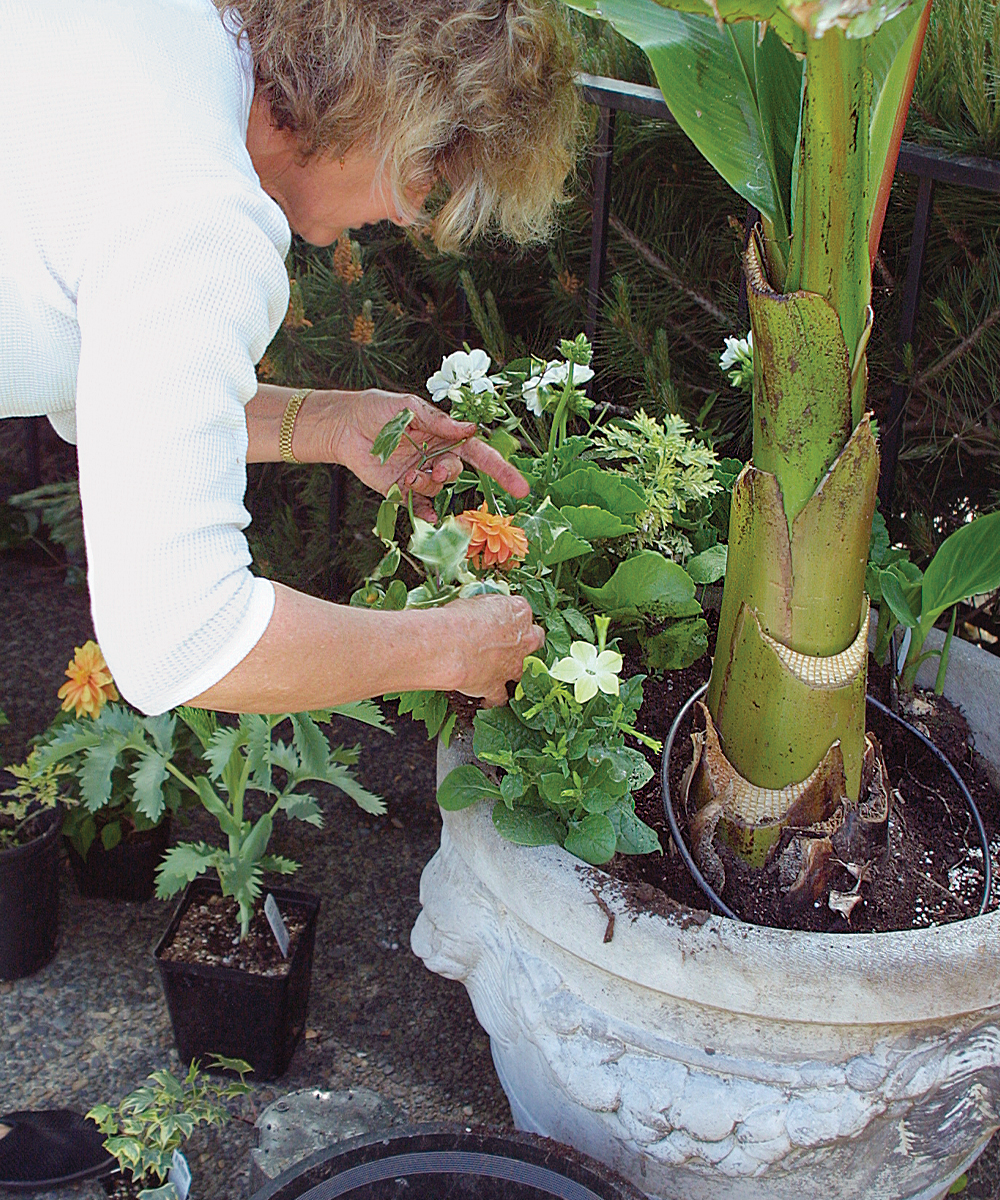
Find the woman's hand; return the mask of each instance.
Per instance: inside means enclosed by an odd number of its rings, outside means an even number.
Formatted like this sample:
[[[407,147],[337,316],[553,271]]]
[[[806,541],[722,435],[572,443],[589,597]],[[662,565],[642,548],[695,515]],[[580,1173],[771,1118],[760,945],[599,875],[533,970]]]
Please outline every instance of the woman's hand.
[[[520,499],[530,490],[522,475],[495,450],[474,436],[477,427],[471,423],[457,422],[430,403],[414,395],[371,389],[360,392],[315,392],[305,401],[296,424],[292,450],[304,461],[340,462],[370,487],[384,495],[394,483],[399,485],[404,495],[413,492],[415,515],[434,523],[436,516],[430,501],[443,487],[456,481],[464,463],[494,479],[506,492]],[[415,414],[398,447],[384,465],[371,452],[372,444],[382,427],[404,408]],[[421,467],[421,458],[444,450]]]
[[[446,625],[449,655],[454,661],[451,688],[473,697],[482,697],[486,707],[507,704],[506,682],[520,680],[524,658],[540,649],[545,639],[544,629],[534,624],[530,606],[524,598],[494,595],[458,600],[434,611]]]

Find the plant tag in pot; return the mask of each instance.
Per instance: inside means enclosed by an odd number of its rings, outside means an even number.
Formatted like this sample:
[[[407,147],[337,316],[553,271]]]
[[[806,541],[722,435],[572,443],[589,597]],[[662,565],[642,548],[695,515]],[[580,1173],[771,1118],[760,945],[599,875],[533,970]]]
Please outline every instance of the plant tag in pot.
[[[190,1169],[185,1157],[179,1150],[175,1149],[172,1156],[172,1165],[168,1175],[168,1183],[172,1184],[176,1190],[179,1200],[187,1200],[192,1178]]]
[[[288,958],[289,938],[289,933],[272,893],[268,893],[265,900],[264,912],[283,957]]]

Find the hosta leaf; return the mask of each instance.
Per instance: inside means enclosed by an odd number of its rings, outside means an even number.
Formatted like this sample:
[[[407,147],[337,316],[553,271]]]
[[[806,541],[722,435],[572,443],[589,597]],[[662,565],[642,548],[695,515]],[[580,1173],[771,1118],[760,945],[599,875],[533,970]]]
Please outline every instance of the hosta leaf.
[[[902,586],[896,574],[891,570],[884,570],[879,573],[879,581],[882,598],[898,621],[906,628],[914,628],[918,623],[918,617],[912,612]]]
[[[376,436],[372,445],[371,454],[379,459],[383,466],[399,446],[404,432],[414,418],[414,414],[411,410],[404,408],[385,424]]]
[[[530,809],[523,807],[508,808],[501,799],[494,806],[492,814],[493,823],[499,834],[508,841],[525,846],[538,846],[550,844],[561,844],[563,837],[563,827],[556,815],[548,809]]]
[[[437,789],[437,801],[440,807],[447,811],[459,811],[479,801],[488,799],[495,800],[500,794],[498,788],[486,778],[480,770],[472,764],[464,764],[452,769]]]
[[[1000,586],[1000,511],[996,511],[962,526],[945,540],[924,572],[922,587],[921,623],[931,624],[947,608],[973,595],[992,592]]]

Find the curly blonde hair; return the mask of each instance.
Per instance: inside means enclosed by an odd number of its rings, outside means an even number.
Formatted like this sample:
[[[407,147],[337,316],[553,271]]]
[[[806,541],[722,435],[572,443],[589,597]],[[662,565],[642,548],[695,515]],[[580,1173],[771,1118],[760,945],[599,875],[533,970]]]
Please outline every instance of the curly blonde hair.
[[[574,79],[576,48],[558,0],[236,0],[214,0],[219,10],[230,11],[253,56],[257,93],[268,102],[274,125],[296,133],[304,158],[319,153],[342,154],[358,144],[374,152],[389,167],[396,203],[444,250],[452,250],[490,228],[522,244],[546,239],[575,161],[580,135],[579,105]],[[405,198],[434,182],[445,184],[440,201],[416,213]]]

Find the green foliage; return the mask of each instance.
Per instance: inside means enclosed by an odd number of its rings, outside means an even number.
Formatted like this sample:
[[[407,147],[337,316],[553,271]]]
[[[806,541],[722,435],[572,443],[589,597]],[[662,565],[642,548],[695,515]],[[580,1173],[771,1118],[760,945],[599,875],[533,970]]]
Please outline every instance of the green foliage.
[[[75,480],[46,484],[9,497],[0,525],[0,548],[12,548],[30,540],[48,550],[49,541],[62,548],[68,563],[66,583],[71,585],[82,583],[85,577],[83,566],[85,550],[81,508],[78,484]]]
[[[185,1076],[179,1079],[166,1069],[153,1070],[144,1084],[123,1098],[116,1107],[100,1103],[86,1114],[106,1136],[104,1147],[117,1161],[121,1172],[140,1184],[154,1177],[159,1187],[140,1190],[138,1200],[177,1200],[177,1193],[172,1184],[165,1184],[172,1165],[172,1156],[199,1125],[223,1126],[232,1116],[225,1102],[250,1093],[245,1077],[252,1069],[242,1060],[213,1055],[208,1066],[214,1070],[226,1070],[239,1074],[239,1081],[223,1082],[203,1074],[196,1059],[192,1062]]]
[[[61,801],[72,803],[62,794],[65,777],[70,774],[70,768],[61,763],[43,763],[39,752],[36,748],[29,755],[25,763],[9,765],[6,770],[18,780],[17,784],[0,795],[0,850],[5,850],[25,843],[37,835],[35,818],[57,807]]]
[[[633,728],[642,699],[642,676],[633,676],[614,694],[599,690],[582,705],[567,685],[554,678],[540,658],[527,658],[524,675],[509,706],[480,710],[475,717],[474,751],[478,759],[503,773],[496,783],[472,763],[452,770],[437,791],[440,807],[454,811],[483,800],[493,803],[493,823],[504,838],[522,845],[560,844],[580,859],[596,864],[608,861],[614,853],[645,853],[661,849],[656,834],[635,816],[633,793],[653,777],[643,753],[625,745],[625,735],[649,742]]]
[[[168,813],[175,813],[184,805],[182,790],[170,772],[172,761],[190,754],[191,741],[172,715],[143,717],[123,704],[108,703],[96,717],[69,718],[61,714],[44,735],[35,753],[41,767],[61,766],[74,775],[81,802],[67,812],[62,831],[84,860],[97,836],[108,851],[132,830],[143,831],[158,825]]]
[[[595,457],[615,465],[615,469],[641,485],[648,505],[637,517],[637,530],[629,540],[633,548],[653,548],[683,565],[688,558],[714,545],[719,538],[711,523],[711,497],[723,489],[716,475],[718,459],[714,451],[691,436],[690,426],[682,417],[667,413],[661,423],[641,409],[631,420],[608,423],[595,439]]]
[[[884,657],[893,630],[897,623],[910,631],[910,641],[902,668],[901,686],[912,690],[920,664],[937,653],[942,658],[935,691],[941,693],[955,619],[954,606],[974,595],[993,592],[1000,587],[1000,511],[978,518],[963,526],[945,540],[924,572],[899,554],[890,558],[891,551],[879,544],[874,548],[881,561],[869,567],[869,576],[877,569],[877,595],[882,602],[876,652]],[[929,631],[948,609],[952,609],[951,625],[942,650],[922,652]]]
[[[348,770],[358,761],[359,749],[332,748],[317,722],[328,723],[331,711],[275,715],[241,714],[236,725],[220,725],[214,713],[182,707],[175,712],[198,739],[208,771],[191,780],[168,761],[165,767],[197,796],[205,810],[214,816],[227,843],[225,849],[201,843],[183,843],[168,850],[157,871],[157,897],[167,899],[202,874],[214,869],[220,881],[223,895],[234,897],[239,905],[241,937],[245,937],[266,870],[287,875],[298,869],[298,864],[266,853],[276,813],[319,827],[324,823],[319,801],[310,793],[297,790],[306,783],[321,782],[336,786],[368,813],[384,814],[384,802],[360,786]],[[247,816],[246,803],[248,791],[259,794],[273,801],[254,822]],[[275,740],[275,730],[287,720],[292,724],[292,742]],[[366,721],[372,724],[370,711],[365,709]]]

